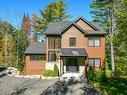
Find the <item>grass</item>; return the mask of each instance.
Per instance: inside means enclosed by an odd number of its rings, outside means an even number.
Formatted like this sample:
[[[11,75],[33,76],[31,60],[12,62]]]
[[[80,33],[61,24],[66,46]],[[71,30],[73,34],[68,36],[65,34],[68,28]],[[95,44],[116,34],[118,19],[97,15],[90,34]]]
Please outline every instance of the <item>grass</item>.
[[[98,84],[97,82],[95,86],[102,91],[103,91],[104,95],[127,95],[127,79],[123,78],[110,78],[110,80],[109,78],[107,82],[100,83]]]

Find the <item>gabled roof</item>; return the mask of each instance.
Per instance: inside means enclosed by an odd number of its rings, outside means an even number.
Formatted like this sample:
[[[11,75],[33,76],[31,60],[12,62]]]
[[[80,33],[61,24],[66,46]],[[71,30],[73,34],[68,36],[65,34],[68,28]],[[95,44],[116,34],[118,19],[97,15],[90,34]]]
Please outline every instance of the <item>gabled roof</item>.
[[[85,57],[83,56],[88,56],[86,50],[83,48],[62,48],[61,51],[61,55],[60,56],[62,57],[69,56],[73,57],[76,56]]]
[[[67,21],[65,22],[64,22],[51,23],[48,25],[48,29],[46,30],[46,34],[50,34],[48,35],[52,34],[56,34],[56,35],[60,33],[60,29],[61,30],[65,27],[69,25],[71,22]]]
[[[65,22],[51,23],[48,25],[48,29],[46,31],[46,35],[60,35],[71,26],[75,26],[77,28],[82,32],[87,35],[104,35],[108,34],[104,31],[103,30],[98,24],[89,22],[84,18],[82,16],[78,18],[72,22],[67,22],[69,21]],[[80,20],[81,19],[91,27],[95,30],[90,30],[93,32],[88,33],[89,31],[83,29],[78,25],[75,23]]]
[[[45,42],[34,42],[30,44],[25,51],[25,54],[46,54],[46,50],[44,49],[46,49],[46,45]]]
[[[79,21],[80,20],[82,20],[86,23],[92,28],[97,31],[99,30],[99,29],[89,22],[83,17],[81,16],[79,17],[75,20],[74,21],[75,23]]]

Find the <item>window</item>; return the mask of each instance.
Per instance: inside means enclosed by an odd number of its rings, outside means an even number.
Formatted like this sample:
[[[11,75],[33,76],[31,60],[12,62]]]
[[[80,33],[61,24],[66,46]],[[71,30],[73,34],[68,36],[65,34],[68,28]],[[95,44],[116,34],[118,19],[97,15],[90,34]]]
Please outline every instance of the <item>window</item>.
[[[89,38],[89,46],[94,46],[94,42],[93,38]]]
[[[100,46],[100,38],[98,37],[89,37],[88,40],[88,44],[91,48],[92,47]]]
[[[91,66],[100,67],[101,66],[101,62],[100,58],[92,58],[88,59],[88,65]]]
[[[51,62],[55,62],[57,60],[58,56],[58,52],[54,51],[49,51],[48,57],[48,61]]]
[[[54,37],[50,37],[49,40],[49,47],[50,49],[54,49],[55,46]]]
[[[45,56],[41,55],[30,55],[30,60],[45,60]]]
[[[60,47],[60,39],[61,38],[57,37],[55,39],[55,49],[59,49]]]
[[[100,46],[100,39],[96,37],[94,41],[95,41],[95,46]]]
[[[70,38],[70,39],[69,43],[71,47],[75,47],[76,45],[76,38]]]
[[[94,66],[94,60],[93,59],[89,59],[88,62],[89,67],[90,66]]]
[[[58,37],[51,37],[47,38],[49,39],[49,46],[48,44],[49,48],[50,49],[59,49],[60,47],[60,38]]]

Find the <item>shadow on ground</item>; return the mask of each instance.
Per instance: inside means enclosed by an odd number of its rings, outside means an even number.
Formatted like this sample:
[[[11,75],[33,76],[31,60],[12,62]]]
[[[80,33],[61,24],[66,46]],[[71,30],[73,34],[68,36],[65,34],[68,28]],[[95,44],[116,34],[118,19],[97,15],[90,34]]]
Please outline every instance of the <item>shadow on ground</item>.
[[[41,95],[103,95],[101,92],[96,89],[90,84],[85,80],[84,82],[83,80],[79,82],[80,81],[77,81],[73,78],[69,79],[71,80],[65,81],[59,81],[57,82],[53,85],[49,87],[43,92],[42,91]]]

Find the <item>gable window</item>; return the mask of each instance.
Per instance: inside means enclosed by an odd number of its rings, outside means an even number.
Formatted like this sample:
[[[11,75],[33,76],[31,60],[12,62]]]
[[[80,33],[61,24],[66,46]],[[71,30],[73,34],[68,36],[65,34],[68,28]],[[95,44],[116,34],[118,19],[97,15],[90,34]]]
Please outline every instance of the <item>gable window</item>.
[[[99,67],[101,66],[101,59],[99,58],[89,58],[88,61],[88,66],[92,66]]]
[[[96,47],[100,46],[100,38],[98,37],[89,37],[88,40],[88,46],[92,47]]]
[[[41,55],[30,55],[30,60],[45,60],[45,56]]]
[[[75,47],[76,45],[76,38],[71,38],[70,37],[69,42],[70,47]]]

